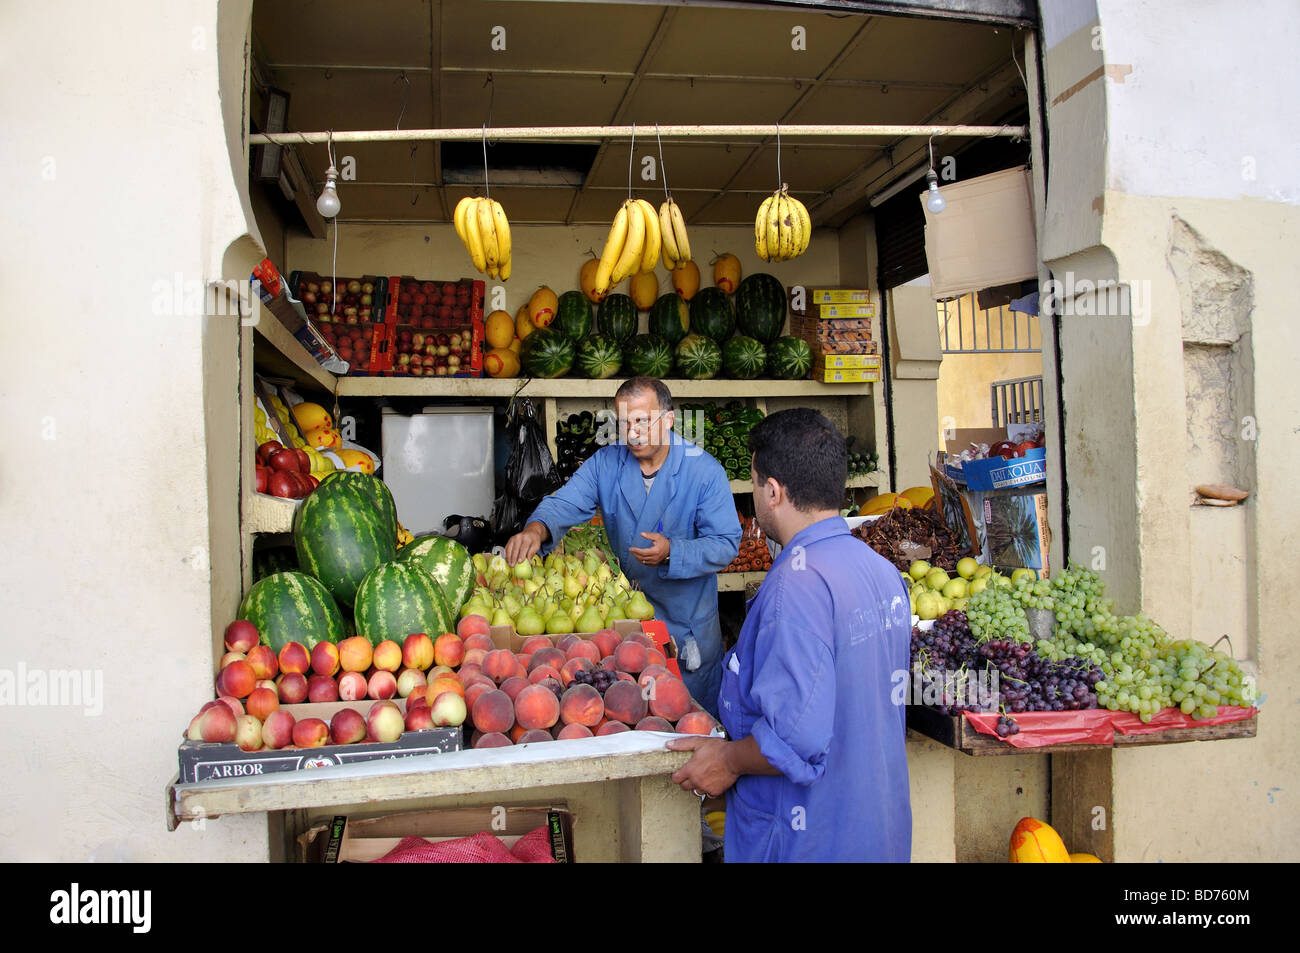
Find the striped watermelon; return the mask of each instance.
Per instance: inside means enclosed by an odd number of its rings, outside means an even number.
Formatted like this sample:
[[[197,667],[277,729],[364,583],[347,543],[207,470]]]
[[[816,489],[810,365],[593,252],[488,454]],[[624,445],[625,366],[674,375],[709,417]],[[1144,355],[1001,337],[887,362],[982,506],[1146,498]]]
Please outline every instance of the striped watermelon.
[[[736,327],[736,320],[731,301],[726,292],[716,286],[702,289],[693,297],[689,305],[691,333],[707,336],[719,345],[732,335]]]
[[[682,377],[698,380],[715,378],[721,369],[722,359],[721,349],[717,343],[704,335],[692,333],[681,341],[676,350],[676,367]]]
[[[253,581],[256,582],[272,574],[282,572],[295,572],[299,570],[296,553],[292,545],[280,545],[261,549],[255,552],[253,559]]]
[[[738,333],[728,340],[722,347],[724,369],[729,377],[740,379],[751,379],[759,377],[763,373],[767,360],[767,353],[762,343],[755,339]]]
[[[687,334],[690,328],[689,305],[681,296],[673,291],[660,297],[651,308],[649,319],[649,332],[665,340],[675,347]]]
[[[357,588],[366,575],[377,566],[396,557],[396,509],[390,510],[391,495],[381,481],[367,473],[338,474],[322,482],[303,502],[294,515],[293,533],[300,569],[319,579],[342,606],[353,606]],[[363,479],[339,479],[339,476]]]
[[[415,563],[431,574],[441,588],[449,606],[456,612],[466,603],[473,588],[476,575],[471,555],[460,543],[446,536],[430,535],[416,538],[399,552],[398,560]]]
[[[553,328],[559,331],[575,345],[586,338],[593,328],[591,304],[581,291],[567,291],[559,297]]]
[[[394,537],[396,537],[397,516],[394,498],[383,480],[371,474],[351,471],[337,470],[329,473],[321,481],[322,486],[326,483],[351,486],[370,496],[386,520],[391,517],[394,528]]]
[[[236,618],[252,622],[258,628],[261,643],[278,652],[288,642],[297,641],[311,649],[320,641],[338,642],[346,636],[345,625],[339,607],[329,592],[317,579],[300,572],[280,572],[268,576],[253,585],[241,604]]]
[[[736,293],[737,324],[739,332],[768,345],[779,336],[785,324],[787,304],[785,289],[779,280],[770,274],[756,273],[748,276],[741,281]]]
[[[627,373],[632,376],[666,377],[671,373],[674,357],[674,347],[664,339],[656,335],[647,334],[634,336],[624,347],[624,366]]]
[[[538,329],[533,332],[523,341],[520,351],[520,358],[524,369],[529,376],[548,379],[560,377],[568,373],[575,359],[576,349],[573,343],[560,331],[549,327]]]
[[[456,631],[457,614],[450,607],[439,584],[431,574],[412,562],[392,561],[380,565],[368,574],[357,589],[354,616],[357,633],[376,645],[389,638],[401,645],[407,636],[414,633],[425,633],[435,640],[438,634]]]
[[[610,294],[598,306],[596,324],[598,332],[611,338],[621,346],[636,333],[638,324],[638,311],[632,298],[623,294]]]
[[[771,376],[781,379],[802,379],[808,376],[812,363],[811,347],[802,339],[791,336],[783,336],[775,339],[768,348],[768,368]]]
[[[575,360],[579,373],[584,377],[590,379],[607,379],[618,374],[623,360],[622,351],[618,343],[607,335],[597,333],[584,340],[579,347]]]

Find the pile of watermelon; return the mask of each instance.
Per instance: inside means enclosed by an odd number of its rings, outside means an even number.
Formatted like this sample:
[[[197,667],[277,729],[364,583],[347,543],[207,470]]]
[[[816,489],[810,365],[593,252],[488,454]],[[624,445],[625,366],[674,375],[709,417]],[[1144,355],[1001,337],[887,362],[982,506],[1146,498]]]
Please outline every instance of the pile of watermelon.
[[[321,641],[337,642],[354,634],[365,636],[374,646],[389,638],[401,644],[408,634],[454,632],[459,611],[469,597],[475,576],[470,553],[453,539],[435,536],[418,537],[398,552],[396,511],[391,493],[381,479],[369,474],[341,471],[329,475],[295,513],[293,531],[297,568],[271,572],[255,581],[240,606],[238,617],[256,625],[262,643],[278,651],[291,640],[311,648]]]

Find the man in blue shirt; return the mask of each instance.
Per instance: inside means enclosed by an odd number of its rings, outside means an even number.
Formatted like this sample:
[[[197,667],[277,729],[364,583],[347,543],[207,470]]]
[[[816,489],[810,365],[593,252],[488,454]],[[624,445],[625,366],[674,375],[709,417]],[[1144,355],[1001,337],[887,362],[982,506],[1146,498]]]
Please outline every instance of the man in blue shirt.
[[[851,534],[838,512],[848,469],[844,439],[829,420],[811,409],[793,409],[769,416],[751,431],[755,514],[760,527],[783,546],[752,602],[735,648],[725,656],[719,702],[720,718],[730,740],[696,737],[672,740],[667,747],[694,752],[671,779],[696,794],[727,795],[726,861],[909,861],[911,818],[905,744],[905,709],[891,700],[894,673],[908,669],[911,617],[908,596],[893,565]]]
[[[715,713],[721,669],[722,640],[718,614],[717,573],[736,558],[741,531],[725,470],[710,454],[673,432],[674,414],[671,395],[661,380],[636,376],[625,381],[614,395],[620,440],[595,452],[562,488],[539,504],[522,531],[506,542],[505,559],[512,566],[560,539],[569,528],[591,518],[599,506],[612,548],[628,578],[639,584],[678,646],[683,679],[692,696]]]

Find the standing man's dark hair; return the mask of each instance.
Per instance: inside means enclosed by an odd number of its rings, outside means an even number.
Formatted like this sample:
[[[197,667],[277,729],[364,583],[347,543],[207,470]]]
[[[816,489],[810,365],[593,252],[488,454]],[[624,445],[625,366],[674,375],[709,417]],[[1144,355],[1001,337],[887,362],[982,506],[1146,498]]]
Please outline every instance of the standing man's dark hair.
[[[752,457],[752,465],[759,482],[774,479],[786,489],[792,503],[800,510],[819,509],[841,509],[847,475],[847,451],[845,439],[832,422],[819,412],[806,408],[796,408],[771,414],[751,429],[749,440]]]
[[[643,376],[630,377],[622,383],[616,391],[614,398],[615,404],[636,394],[648,391],[653,393],[656,397],[659,410],[665,412],[673,410],[673,401],[670,391],[663,381],[656,378]]]

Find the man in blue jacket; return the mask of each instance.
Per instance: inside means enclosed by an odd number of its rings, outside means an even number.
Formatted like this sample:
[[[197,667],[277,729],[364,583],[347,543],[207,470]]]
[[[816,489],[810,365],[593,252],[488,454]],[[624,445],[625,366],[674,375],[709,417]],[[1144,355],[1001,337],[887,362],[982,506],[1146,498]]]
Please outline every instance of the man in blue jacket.
[[[891,700],[893,673],[908,669],[911,616],[908,597],[895,567],[850,533],[838,510],[848,469],[844,439],[829,420],[813,410],[795,409],[767,416],[751,433],[755,511],[760,528],[784,546],[751,603],[736,646],[724,659],[719,709],[729,740],[696,737],[670,740],[667,747],[694,752],[671,779],[696,794],[727,794],[726,861],[906,861],[910,859],[911,819],[905,744],[905,709]]]
[[[541,502],[523,529],[506,543],[505,558],[512,566],[559,540],[570,527],[589,520],[599,506],[612,548],[628,578],[639,584],[678,645],[684,680],[693,697],[716,714],[722,648],[716,575],[736,557],[741,531],[725,470],[711,455],[672,431],[675,417],[670,392],[660,380],[636,376],[624,382],[614,396],[620,440],[595,452],[562,488]]]

